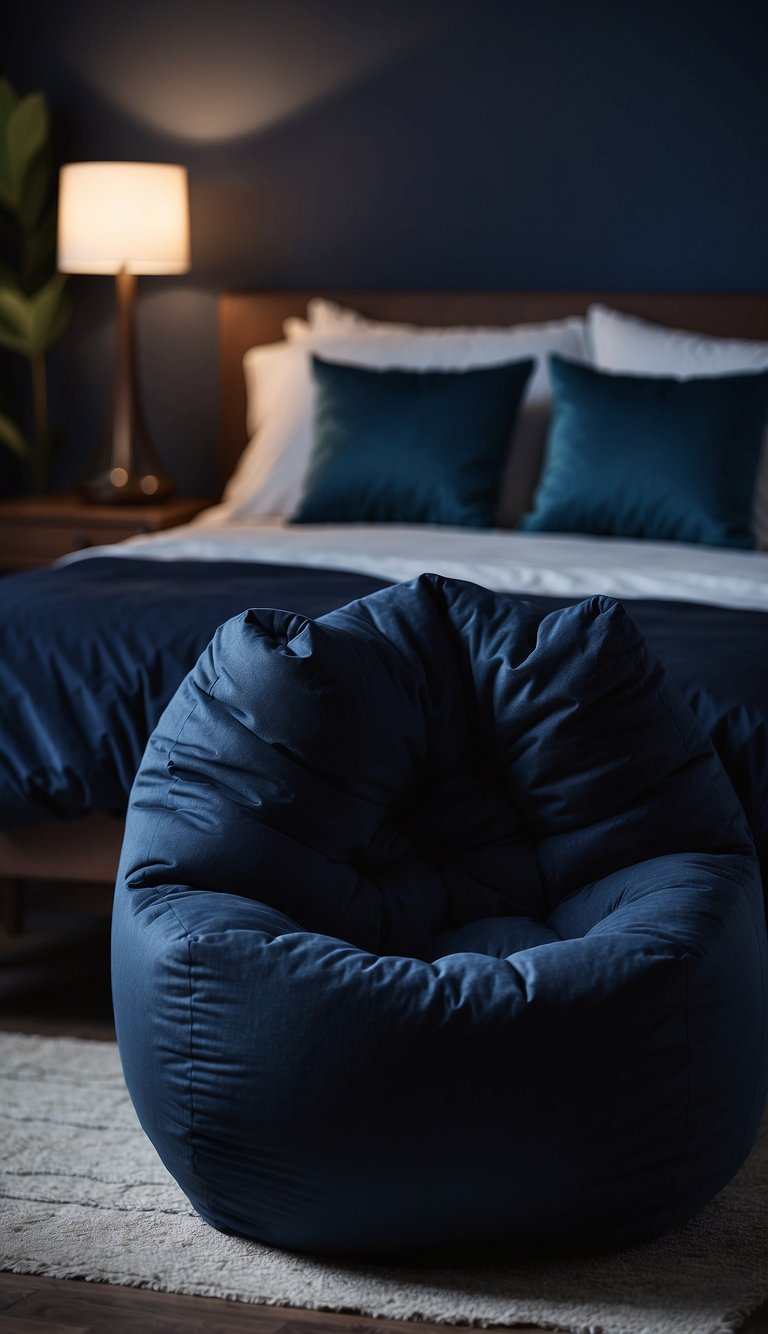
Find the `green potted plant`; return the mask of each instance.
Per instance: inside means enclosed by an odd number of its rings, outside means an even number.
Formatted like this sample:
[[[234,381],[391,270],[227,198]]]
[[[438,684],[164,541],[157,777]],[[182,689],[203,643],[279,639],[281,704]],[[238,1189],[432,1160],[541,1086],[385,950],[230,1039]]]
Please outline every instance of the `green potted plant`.
[[[51,434],[49,426],[46,354],[62,334],[69,320],[70,303],[64,276],[56,272],[56,219],[53,160],[51,151],[49,114],[44,96],[37,92],[20,99],[9,80],[0,79],[0,224],[3,234],[0,270],[0,347],[21,355],[28,362],[30,378],[32,438],[21,423],[0,410],[0,442],[29,465],[32,490],[44,490],[51,456]]]

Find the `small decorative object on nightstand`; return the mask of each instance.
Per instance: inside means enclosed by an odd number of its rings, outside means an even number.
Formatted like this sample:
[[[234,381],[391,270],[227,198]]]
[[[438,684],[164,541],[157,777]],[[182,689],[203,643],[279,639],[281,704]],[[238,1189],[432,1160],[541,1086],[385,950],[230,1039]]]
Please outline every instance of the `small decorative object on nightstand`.
[[[160,504],[137,504],[125,508],[87,503],[78,495],[58,493],[0,501],[0,570],[7,572],[28,569],[44,565],[68,553],[89,547],[115,543],[132,536],[164,530],[188,522],[211,503],[210,499],[190,498],[173,499]]]
[[[109,427],[82,488],[84,496],[95,503],[132,505],[162,500],[174,490],[173,480],[160,463],[146,427],[138,386],[135,331],[136,274],[181,274],[189,268],[188,174],[182,166],[150,163],[114,162],[87,162],[67,165],[61,170],[59,204],[58,268],[65,273],[111,274],[115,275],[118,317],[115,366]]]

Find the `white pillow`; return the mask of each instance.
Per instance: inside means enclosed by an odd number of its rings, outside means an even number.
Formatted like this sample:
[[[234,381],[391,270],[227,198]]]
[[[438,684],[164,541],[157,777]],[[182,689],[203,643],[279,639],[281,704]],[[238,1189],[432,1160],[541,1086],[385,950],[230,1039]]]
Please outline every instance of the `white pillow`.
[[[667,376],[682,379],[768,370],[768,343],[715,337],[688,331],[668,328],[594,304],[589,310],[587,322],[589,346],[594,364],[600,369],[633,374]],[[761,548],[768,547],[768,428],[764,436],[753,502],[752,526],[757,543]]]
[[[552,395],[546,357],[551,351],[581,362],[588,360],[584,320],[576,319],[546,324],[499,328],[420,329],[408,326],[385,326],[387,333],[358,332],[350,337],[350,322],[344,322],[345,331],[319,333],[302,321],[288,321],[292,341],[251,349],[244,357],[250,441],[223,496],[233,512],[244,515],[292,514],[299,503],[312,446],[313,385],[309,360],[313,351],[329,360],[385,369],[463,370],[534,357],[538,361],[528,387],[501,487],[498,522],[509,527],[529,506],[539,475]],[[311,317],[331,303],[311,303]],[[349,313],[356,326],[362,318]]]
[[[418,333],[444,333],[450,331],[443,327],[437,328],[370,319],[349,308],[341,306],[324,298],[313,298],[308,302],[306,319],[291,316],[283,323],[283,333],[288,341],[299,341],[314,337],[334,337],[353,338],[359,336],[400,336]]]
[[[282,342],[250,349],[243,359],[246,386],[248,443],[223,493],[222,501],[233,515],[290,515],[298,505],[311,449],[312,392],[305,349]]]

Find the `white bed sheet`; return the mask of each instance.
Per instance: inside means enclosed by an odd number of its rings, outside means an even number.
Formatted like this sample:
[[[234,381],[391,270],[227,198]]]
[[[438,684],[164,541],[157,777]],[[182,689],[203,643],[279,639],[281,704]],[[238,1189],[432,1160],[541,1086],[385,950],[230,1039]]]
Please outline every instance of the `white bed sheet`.
[[[525,534],[501,530],[476,530],[438,526],[355,525],[333,526],[291,526],[280,520],[230,518],[222,505],[180,528],[66,556],[67,562],[101,556],[171,560],[182,559],[252,561],[351,570],[395,581],[408,580],[426,571],[475,582],[493,589],[551,596],[578,597],[601,593],[618,597],[670,599],[768,611],[768,554],[673,543],[657,543],[572,535]]]

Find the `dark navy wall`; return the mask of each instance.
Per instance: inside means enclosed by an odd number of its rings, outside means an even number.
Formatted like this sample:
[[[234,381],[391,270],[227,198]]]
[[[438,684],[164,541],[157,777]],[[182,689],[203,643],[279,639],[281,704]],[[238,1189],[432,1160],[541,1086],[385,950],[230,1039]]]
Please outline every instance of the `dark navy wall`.
[[[141,349],[148,411],[158,443],[188,493],[212,488],[216,421],[216,296],[230,286],[325,286],[768,291],[768,177],[765,144],[768,103],[763,51],[768,27],[763,0],[651,0],[528,0],[152,0],[28,0],[18,6],[4,66],[22,92],[40,88],[50,97],[60,160],[112,158],[180,161],[190,167],[194,270],[185,278],[140,280]],[[64,479],[89,447],[106,405],[113,309],[111,284],[101,277],[72,282],[78,310],[64,342],[52,359],[52,410],[69,435]]]

